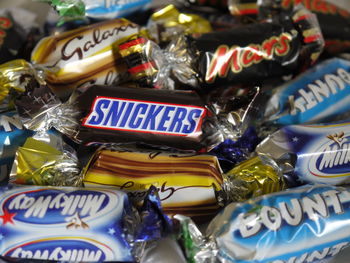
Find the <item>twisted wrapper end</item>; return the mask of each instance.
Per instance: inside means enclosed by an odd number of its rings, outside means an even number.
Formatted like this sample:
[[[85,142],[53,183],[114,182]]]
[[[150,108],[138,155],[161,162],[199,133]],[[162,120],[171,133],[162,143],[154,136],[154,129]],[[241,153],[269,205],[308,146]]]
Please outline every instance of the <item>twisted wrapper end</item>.
[[[198,87],[199,79],[198,73],[194,70],[195,68],[195,54],[192,53],[190,48],[188,39],[186,36],[182,35],[171,42],[164,51],[158,49],[154,50],[153,57],[158,69],[158,74],[156,74],[154,81],[155,86],[163,87],[169,89],[175,89],[175,84],[172,76],[177,80],[182,83],[190,86],[194,88]]]

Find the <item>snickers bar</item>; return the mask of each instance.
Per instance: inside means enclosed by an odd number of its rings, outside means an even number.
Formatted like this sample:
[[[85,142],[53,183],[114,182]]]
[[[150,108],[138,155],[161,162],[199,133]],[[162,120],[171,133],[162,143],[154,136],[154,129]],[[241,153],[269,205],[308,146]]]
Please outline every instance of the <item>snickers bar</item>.
[[[74,100],[60,105],[51,102],[52,110],[33,108],[31,94],[39,94],[35,92],[23,94],[16,102],[25,124],[34,127],[42,127],[37,122],[44,121],[47,127],[54,127],[74,140],[87,145],[98,143],[110,143],[143,142],[147,144],[168,146],[183,149],[198,150],[208,145],[209,134],[215,142],[215,131],[217,131],[216,120],[208,110],[200,98],[195,92],[148,89],[138,89],[127,87],[99,86],[92,86]],[[43,118],[44,114],[49,115]]]

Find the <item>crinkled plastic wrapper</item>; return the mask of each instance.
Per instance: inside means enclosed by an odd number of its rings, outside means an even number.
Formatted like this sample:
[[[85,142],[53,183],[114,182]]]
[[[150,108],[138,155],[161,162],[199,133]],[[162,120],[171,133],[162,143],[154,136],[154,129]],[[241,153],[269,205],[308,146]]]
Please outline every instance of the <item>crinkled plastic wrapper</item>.
[[[182,34],[187,34],[194,35],[211,32],[212,30],[211,26],[209,21],[196,14],[180,13],[174,5],[169,5],[154,13],[150,18],[147,27],[150,32],[151,36],[155,39],[157,43],[169,42],[176,37]]]
[[[240,262],[249,263],[257,262],[266,263],[283,263],[296,261],[317,262],[331,258],[349,246],[350,242],[349,223],[348,219],[350,213],[348,204],[350,199],[349,188],[328,186],[323,185],[309,185],[255,198],[243,203],[231,203],[211,221],[204,236],[189,219],[179,215],[175,217],[182,223],[182,230],[181,239],[189,261],[199,263],[209,262],[232,263]]]
[[[171,216],[177,214],[181,214],[189,216],[198,222],[203,222],[207,221],[215,215],[223,205],[217,196],[219,191],[222,191],[222,186],[223,180],[220,167],[217,158],[211,155],[179,152],[171,152],[143,149],[124,146],[109,146],[98,150],[91,159],[83,174],[84,185],[92,187],[111,187],[119,189],[128,193],[132,200],[136,202],[144,198],[150,185],[157,187],[163,210],[167,215]]]
[[[316,17],[306,9],[298,5],[293,11],[276,15],[275,20],[259,23],[255,23],[220,32],[214,32],[203,34],[196,39],[186,36],[177,37],[163,50],[151,41],[140,37],[120,44],[121,55],[128,65],[128,70],[134,81],[138,81],[150,87],[155,87],[167,89],[172,89],[184,86],[191,89],[211,89],[232,84],[256,84],[264,80],[295,73],[312,64],[316,61],[323,49],[324,41]]]
[[[109,189],[83,188],[65,187],[61,188],[53,187],[27,186],[17,187],[0,187],[1,196],[2,244],[0,251],[1,256],[10,258],[32,260],[30,259],[76,262],[132,262],[139,261],[146,246],[162,237],[168,229],[167,220],[162,214],[154,189],[150,189],[149,194],[144,201],[144,206],[138,211],[133,208],[125,192]]]
[[[65,145],[65,149],[59,149],[59,143],[50,142],[48,143],[44,141],[32,138],[28,138],[23,146],[19,147],[16,153],[15,159],[10,176],[10,182],[17,184],[52,186],[72,186],[77,187],[82,186],[82,179],[80,174],[79,163],[74,151],[69,147]],[[70,151],[67,150],[68,147]]]
[[[44,38],[38,43],[32,53],[31,61],[35,64],[35,67],[43,70],[45,74],[45,79],[47,84],[56,94],[62,98],[66,98],[77,88],[83,89],[93,84],[108,85],[130,80],[125,63],[120,59],[120,55],[117,48],[117,44],[128,39],[134,35],[141,32],[139,26],[125,19],[114,19],[94,24]]]

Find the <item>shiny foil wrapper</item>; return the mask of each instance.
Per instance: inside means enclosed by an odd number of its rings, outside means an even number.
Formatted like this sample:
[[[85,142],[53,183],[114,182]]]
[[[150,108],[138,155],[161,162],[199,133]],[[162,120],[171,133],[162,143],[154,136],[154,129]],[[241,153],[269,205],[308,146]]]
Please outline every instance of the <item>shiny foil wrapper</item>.
[[[315,15],[300,6],[284,16],[277,16],[276,20],[255,23],[233,28],[229,30],[202,34],[195,38],[183,34],[173,39],[166,48],[162,49],[150,40],[144,42],[141,46],[140,51],[134,52],[132,56],[122,57],[128,61],[128,72],[135,72],[143,71],[141,81],[148,83],[150,87],[157,87],[165,89],[183,88],[212,90],[217,88],[235,84],[258,85],[264,81],[296,73],[315,62],[323,48],[324,41]],[[150,75],[144,70],[152,66],[157,70]],[[136,77],[135,81],[139,81]]]
[[[152,185],[156,187],[159,195],[164,212],[168,215],[183,214],[189,216],[195,220],[203,222],[207,221],[217,213],[222,205],[217,198],[217,193],[222,190],[223,180],[219,163],[215,156],[203,154],[203,155],[191,153],[170,152],[126,147],[108,147],[99,150],[96,152],[83,172],[84,182],[84,186],[95,187],[100,187],[104,188],[109,187],[116,188],[127,192],[134,202],[138,202],[144,199],[148,189]]]
[[[120,56],[117,46],[120,43],[141,32],[139,26],[125,19],[114,19],[90,25],[48,37],[42,39],[33,50],[31,60],[37,68],[43,69],[45,73],[45,79],[49,87],[60,97],[67,97],[76,89],[83,89],[94,84],[109,85],[129,80],[129,76],[126,65]]]
[[[147,26],[148,29],[153,38],[159,43],[172,41],[171,40],[181,34],[191,34],[193,35],[207,33],[213,31],[209,21],[205,19],[198,15],[194,14],[180,13],[178,9],[173,5],[169,5],[153,14],[150,19]]]
[[[135,39],[131,39],[123,43],[119,47],[119,49],[125,62],[128,66],[128,71],[132,77],[133,81],[136,81],[143,86],[161,89],[176,89],[179,83],[182,83],[188,85],[192,88],[198,88],[198,73],[195,64],[195,54],[189,49],[190,43],[189,39],[184,35],[180,35],[172,40],[166,48],[162,49],[153,41],[141,36]]]
[[[225,174],[226,178],[225,186],[225,190],[228,195],[228,200],[231,200],[233,202],[239,202],[247,200],[251,198],[259,196],[270,193],[281,191],[285,188],[285,184],[281,175],[276,165],[270,163],[266,164],[257,156],[243,162],[239,164],[231,170]]]
[[[28,138],[23,146],[18,148],[10,176],[10,182],[17,184],[59,186],[82,186],[80,172],[78,166],[78,161],[75,156],[67,152],[60,151],[53,147],[48,143],[31,138]]]
[[[6,111],[14,108],[14,100],[18,94],[20,94],[24,92],[29,82],[34,79],[39,80],[39,72],[36,72],[31,65],[31,64],[21,59],[17,59],[19,60],[14,60],[1,65],[0,66],[0,111]]]

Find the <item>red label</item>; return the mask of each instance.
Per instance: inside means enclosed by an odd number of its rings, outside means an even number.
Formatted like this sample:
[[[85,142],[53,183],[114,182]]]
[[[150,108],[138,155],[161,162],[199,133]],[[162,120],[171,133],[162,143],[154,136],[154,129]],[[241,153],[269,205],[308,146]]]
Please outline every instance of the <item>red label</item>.
[[[350,17],[350,13],[344,9],[340,8],[335,5],[330,3],[323,0],[283,0],[282,5],[284,8],[288,8],[292,6],[293,5],[302,4],[308,9],[317,13],[330,14],[334,15],[337,14],[347,18]]]
[[[288,33],[283,33],[279,36],[274,36],[260,44],[251,44],[245,47],[233,46],[230,48],[226,45],[220,45],[215,52],[213,57],[208,68],[206,76],[206,82],[209,83],[215,82],[216,76],[223,78],[225,78],[230,70],[233,73],[239,73],[243,69],[249,67],[254,64],[257,64],[264,60],[271,60],[275,56],[285,56],[289,52],[290,48],[290,41],[292,40],[292,36]]]
[[[11,27],[12,25],[12,24],[11,20],[5,17],[0,17],[0,47],[3,44],[4,40],[5,36],[6,38],[6,32],[2,29],[7,29]]]

